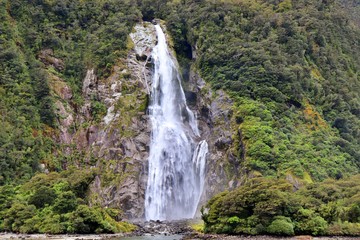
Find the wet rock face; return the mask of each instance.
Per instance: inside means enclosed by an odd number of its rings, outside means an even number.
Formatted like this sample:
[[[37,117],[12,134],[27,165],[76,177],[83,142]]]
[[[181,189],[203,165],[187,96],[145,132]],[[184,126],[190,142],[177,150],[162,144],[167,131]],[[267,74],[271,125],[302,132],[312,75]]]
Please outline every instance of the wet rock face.
[[[241,147],[241,135],[237,134],[233,134],[238,125],[232,111],[233,103],[229,96],[222,90],[213,91],[196,72],[190,72],[187,87],[184,91],[193,93],[187,96],[187,101],[195,101],[190,106],[197,115],[201,137],[207,140],[209,147],[209,152],[207,157],[206,176],[204,190],[199,206],[203,205],[214,195],[224,190],[234,188],[241,184],[242,180],[242,175],[240,171],[241,165],[244,156],[235,152],[237,148],[233,146],[235,141],[239,141]]]
[[[137,62],[138,61],[143,62],[146,67],[152,67],[151,62],[151,58],[152,48],[156,45],[157,37],[156,39],[155,29],[154,25],[150,23],[146,22],[145,22],[141,24],[137,24],[134,28],[135,31],[130,34],[131,39],[134,43],[134,49]]]
[[[196,106],[197,100],[197,94],[195,92],[189,91],[184,91],[187,102],[188,105],[191,106]]]
[[[227,148],[231,146],[232,142],[232,140],[230,136],[226,136],[228,137],[222,137],[218,138],[215,142],[215,145],[218,150],[222,150]]]
[[[144,199],[147,177],[147,162],[149,150],[150,135],[151,129],[146,110],[148,102],[148,96],[152,70],[147,64],[151,55],[151,49],[155,46],[156,42],[155,30],[151,24],[146,24],[146,26],[139,24],[131,35],[135,47],[129,53],[128,57],[125,61],[126,67],[122,68],[118,66],[114,67],[114,73],[105,81],[98,84],[98,93],[101,100],[105,103],[107,110],[106,116],[102,120],[96,139],[92,144],[92,151],[99,159],[97,165],[103,173],[99,175],[91,190],[94,202],[103,206],[107,206],[122,209],[126,218],[130,219],[143,218],[144,214]]]

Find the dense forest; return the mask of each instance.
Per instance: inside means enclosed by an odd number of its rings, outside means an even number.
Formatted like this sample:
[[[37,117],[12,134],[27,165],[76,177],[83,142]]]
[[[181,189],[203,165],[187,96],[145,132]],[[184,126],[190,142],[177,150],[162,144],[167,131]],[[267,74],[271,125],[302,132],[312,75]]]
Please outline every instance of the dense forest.
[[[1,118],[0,139],[0,231],[61,233],[68,232],[110,232],[129,231],[134,227],[122,222],[118,210],[89,207],[86,193],[97,169],[86,165],[73,164],[80,154],[70,156],[63,152],[53,136],[58,132],[58,124],[51,87],[51,78],[58,75],[72,88],[71,104],[75,107],[82,104],[81,87],[87,69],[94,68],[99,79],[108,77],[118,59],[126,56],[131,46],[128,36],[135,24],[142,20],[163,19],[172,37],[176,54],[185,74],[191,67],[200,73],[201,77],[215,89],[224,89],[234,101],[233,112],[237,125],[234,130],[235,152],[242,161],[238,163],[249,179],[241,188],[215,196],[207,205],[209,212],[203,214],[206,232],[259,234],[265,233],[286,235],[303,234],[360,235],[360,207],[358,177],[360,166],[360,39],[359,4],[355,1],[319,0],[155,0],[133,1],[127,0],[65,1],[45,0],[0,0],[0,102]],[[104,112],[103,105],[94,97],[91,107],[94,121]],[[290,177],[301,183],[294,186],[284,179]],[[41,173],[43,164],[51,173]]]

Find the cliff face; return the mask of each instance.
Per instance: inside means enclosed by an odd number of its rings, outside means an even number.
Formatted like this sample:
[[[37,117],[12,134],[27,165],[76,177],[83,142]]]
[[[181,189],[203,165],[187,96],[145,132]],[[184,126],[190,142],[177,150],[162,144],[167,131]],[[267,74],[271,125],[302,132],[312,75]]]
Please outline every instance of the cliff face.
[[[236,122],[233,113],[233,103],[229,96],[222,90],[213,91],[196,72],[191,71],[185,89],[186,96],[191,108],[197,113],[200,131],[202,138],[206,139],[209,145],[209,153],[207,157],[206,176],[204,191],[200,205],[204,203],[212,196],[217,193],[226,189],[237,187],[242,182],[243,172],[240,172],[240,166],[242,165],[244,156],[238,153],[235,148],[241,141],[241,132],[236,132]]]
[[[197,116],[202,139],[207,138],[210,150],[207,160],[205,191],[201,203],[221,190],[238,186],[256,176],[285,179],[300,191],[306,185],[328,179],[342,179],[358,173],[360,168],[360,57],[359,5],[355,0],[301,1],[245,1],[211,1],[207,0],[185,1],[129,1],[125,0],[79,1],[40,1],[0,0],[0,7],[0,153],[0,198],[6,199],[0,202],[0,231],[17,231],[25,225],[24,232],[46,231],[52,233],[82,231],[77,228],[64,228],[82,219],[81,214],[89,209],[85,204],[92,204],[94,212],[104,214],[113,207],[121,209],[127,218],[142,218],[144,211],[144,191],[147,180],[147,163],[151,130],[147,109],[152,71],[151,50],[157,41],[151,23],[135,24],[144,19],[163,18],[166,22],[168,41],[178,56],[188,105]],[[73,209],[57,212],[54,205],[37,208],[30,200],[37,195],[52,195],[69,201]],[[21,218],[24,222],[13,229],[12,222]],[[349,205],[343,205],[333,213],[353,208]],[[338,229],[338,219],[330,218],[325,221],[334,221],[334,229]],[[113,218],[122,218],[121,214],[110,213]],[[51,227],[42,228],[51,220]],[[227,220],[219,215],[220,223]],[[100,229],[112,231],[104,225]],[[97,222],[103,225],[103,219],[99,218]],[[330,203],[322,209],[334,206]]]
[[[62,151],[72,156],[77,152],[85,157],[65,162],[64,169],[68,165],[96,167],[99,171],[89,191],[91,204],[106,207],[111,207],[122,209],[126,217],[132,219],[142,218],[144,214],[144,197],[147,179],[147,166],[151,128],[147,112],[147,108],[152,76],[151,52],[156,43],[156,35],[154,26],[150,23],[144,22],[135,26],[134,30],[130,35],[132,46],[126,59],[122,59],[114,66],[111,76],[106,79],[98,79],[94,70],[89,68],[83,81],[82,92],[83,102],[81,106],[73,106],[70,101],[72,94],[70,88],[59,78],[54,76],[51,88],[58,99],[56,103],[60,131],[57,137],[57,141],[62,147]],[[207,160],[205,191],[203,195],[201,204],[218,192],[237,185],[238,168],[241,163],[241,157],[232,150],[233,143],[239,141],[240,133],[233,135],[234,121],[232,110],[232,101],[222,90],[212,91],[194,70],[183,82],[188,103],[197,116],[202,138],[207,139],[210,148]]]

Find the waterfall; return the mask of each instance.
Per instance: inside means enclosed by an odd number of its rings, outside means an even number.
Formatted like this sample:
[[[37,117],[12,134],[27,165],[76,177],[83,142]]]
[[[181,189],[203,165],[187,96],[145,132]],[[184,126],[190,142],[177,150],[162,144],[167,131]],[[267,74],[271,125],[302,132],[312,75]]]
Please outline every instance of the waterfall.
[[[152,55],[155,65],[154,74],[152,82],[151,95],[149,110],[152,126],[152,132],[150,145],[149,162],[149,169],[147,187],[145,195],[145,214],[146,220],[173,220],[194,217],[203,189],[206,157],[208,150],[208,146],[205,139],[196,144],[196,139],[200,136],[195,116],[191,110],[187,106],[184,92],[181,85],[179,74],[177,69],[176,60],[172,58],[166,43],[166,37],[159,25],[155,25],[158,41],[157,45],[153,49]]]

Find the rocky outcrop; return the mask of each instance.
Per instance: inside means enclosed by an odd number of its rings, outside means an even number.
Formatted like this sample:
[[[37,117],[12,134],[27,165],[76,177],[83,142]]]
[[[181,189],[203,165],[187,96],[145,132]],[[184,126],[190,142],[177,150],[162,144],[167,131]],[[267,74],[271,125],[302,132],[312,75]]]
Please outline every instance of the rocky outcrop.
[[[238,125],[233,114],[233,102],[227,94],[221,90],[214,91],[196,72],[190,71],[189,79],[184,79],[185,91],[192,94],[186,94],[187,102],[194,102],[190,106],[197,115],[201,136],[207,140],[209,147],[209,152],[207,157],[206,176],[204,190],[199,207],[204,204],[208,200],[215,194],[225,190],[234,188],[241,184],[242,180],[242,175],[240,171],[240,167],[243,160],[243,155],[238,153],[238,146],[234,146],[236,142],[241,144],[241,133],[233,135]]]
[[[172,221],[150,221],[146,222],[140,221],[142,222],[133,223],[138,227],[135,231],[131,233],[131,236],[158,235],[162,235],[167,236],[178,234],[184,235],[185,234],[189,234],[193,231],[189,224],[190,223],[186,220],[176,220]]]
[[[58,132],[53,136],[60,147],[56,154],[65,156],[61,167],[65,169],[71,165],[81,168],[95,168],[99,170],[90,191],[91,204],[106,207],[114,207],[123,210],[125,218],[141,218],[144,214],[144,194],[147,177],[147,161],[149,148],[150,128],[146,112],[149,96],[149,86],[151,79],[151,49],[157,44],[153,24],[136,25],[131,37],[134,43],[134,48],[130,50],[127,59],[122,59],[114,66],[111,76],[105,79],[98,79],[95,69],[88,69],[84,78],[81,93],[81,104],[73,98],[74,94],[64,80],[49,71],[49,84],[55,97],[55,108],[58,119]],[[52,58],[53,52],[47,49],[39,53],[39,58],[48,66],[61,67],[62,60]],[[44,165],[44,171],[52,166]]]
[[[135,46],[129,53],[127,59],[124,59],[123,66],[115,66],[113,73],[109,78],[104,81],[99,83],[97,92],[101,101],[105,104],[107,111],[98,127],[94,132],[95,135],[91,141],[91,152],[95,155],[98,160],[97,165],[100,171],[91,189],[93,204],[99,204],[104,207],[108,206],[122,209],[126,218],[141,218],[144,214],[144,197],[147,178],[147,162],[149,146],[150,131],[151,131],[146,110],[148,102],[149,85],[151,80],[151,69],[148,64],[151,53],[151,48],[155,46],[156,40],[154,33],[151,29],[151,23],[149,26],[137,25],[134,32],[130,35]]]
[[[57,58],[54,57],[54,54],[52,49],[43,49],[38,56],[39,60],[43,62],[44,64],[48,66],[50,65],[54,67],[55,69],[60,70],[60,71],[64,69],[64,63],[61,59]]]

